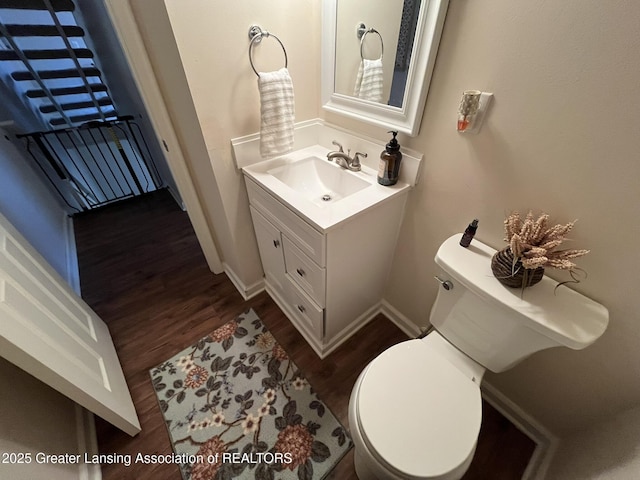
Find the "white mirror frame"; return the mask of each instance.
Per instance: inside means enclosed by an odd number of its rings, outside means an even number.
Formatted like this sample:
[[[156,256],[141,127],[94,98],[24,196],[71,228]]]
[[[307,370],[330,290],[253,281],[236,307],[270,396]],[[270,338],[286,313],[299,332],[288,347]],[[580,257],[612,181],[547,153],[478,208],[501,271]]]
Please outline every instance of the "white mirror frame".
[[[404,97],[401,108],[373,102],[334,92],[335,78],[335,61],[337,0],[323,0],[322,35],[322,103],[325,110],[378,126],[394,130],[413,136],[418,134],[429,87],[434,67],[449,0],[422,0],[417,25],[411,63],[408,73]]]

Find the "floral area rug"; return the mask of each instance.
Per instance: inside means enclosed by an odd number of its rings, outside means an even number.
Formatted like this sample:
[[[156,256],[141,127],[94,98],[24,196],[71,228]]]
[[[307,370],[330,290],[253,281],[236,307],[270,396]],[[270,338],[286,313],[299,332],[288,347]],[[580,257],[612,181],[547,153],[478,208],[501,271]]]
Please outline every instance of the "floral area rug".
[[[294,479],[307,480],[324,478],[353,445],[348,433],[324,404],[320,401],[303,375],[253,311],[249,310],[150,371],[151,377],[172,442],[175,460],[179,464],[184,480],[243,479]]]

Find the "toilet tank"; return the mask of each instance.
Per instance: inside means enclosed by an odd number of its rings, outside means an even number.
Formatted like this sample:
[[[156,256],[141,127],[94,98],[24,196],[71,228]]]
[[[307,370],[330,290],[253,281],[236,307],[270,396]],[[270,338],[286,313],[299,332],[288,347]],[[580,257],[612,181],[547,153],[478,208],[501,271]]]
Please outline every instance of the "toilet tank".
[[[508,288],[495,279],[491,270],[490,262],[495,250],[475,239],[467,249],[459,245],[460,233],[446,240],[440,247],[434,259],[439,269],[438,279],[451,282],[452,288],[440,288],[430,315],[430,322],[438,332],[461,351],[491,371],[500,372],[507,370],[537,351],[549,348],[563,346],[578,350],[587,347],[603,334],[608,324],[608,311],[604,306],[565,286],[555,289],[557,282],[545,276],[541,282],[524,290]]]

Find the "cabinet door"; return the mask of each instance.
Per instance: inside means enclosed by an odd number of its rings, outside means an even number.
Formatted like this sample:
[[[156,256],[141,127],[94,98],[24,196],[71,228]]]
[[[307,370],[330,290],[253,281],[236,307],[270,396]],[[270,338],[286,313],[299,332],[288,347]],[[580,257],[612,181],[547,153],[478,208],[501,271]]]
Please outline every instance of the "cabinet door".
[[[261,214],[251,206],[250,208],[263,268],[267,282],[281,293],[284,291],[284,283],[286,274],[282,240],[280,231],[275,227]]]

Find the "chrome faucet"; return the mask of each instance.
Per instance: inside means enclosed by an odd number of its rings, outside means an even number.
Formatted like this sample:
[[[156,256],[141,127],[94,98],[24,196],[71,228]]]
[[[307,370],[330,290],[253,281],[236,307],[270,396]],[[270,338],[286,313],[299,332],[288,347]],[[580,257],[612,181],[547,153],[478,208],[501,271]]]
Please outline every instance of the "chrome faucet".
[[[352,171],[360,171],[361,169],[360,157],[366,158],[368,154],[364,153],[356,152],[353,158],[350,157],[350,148],[345,155],[343,148],[341,144],[334,140],[333,139],[332,144],[340,148],[338,149],[340,150],[327,153],[327,160],[332,162],[335,158],[336,164],[342,167]]]

